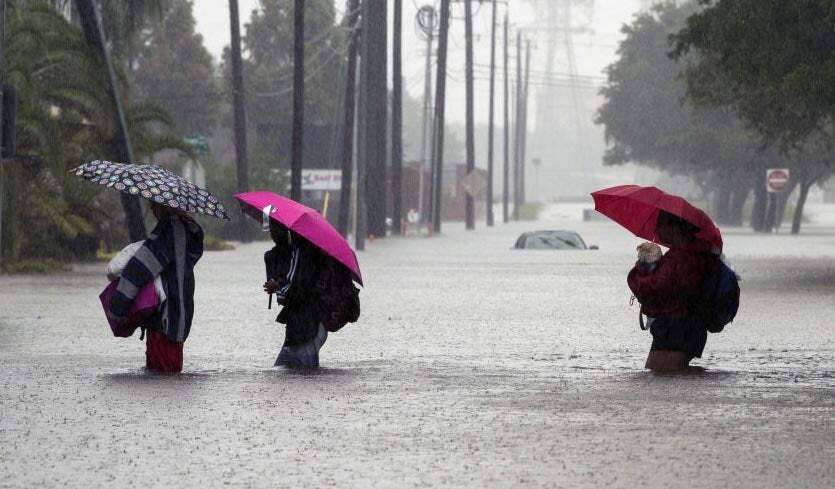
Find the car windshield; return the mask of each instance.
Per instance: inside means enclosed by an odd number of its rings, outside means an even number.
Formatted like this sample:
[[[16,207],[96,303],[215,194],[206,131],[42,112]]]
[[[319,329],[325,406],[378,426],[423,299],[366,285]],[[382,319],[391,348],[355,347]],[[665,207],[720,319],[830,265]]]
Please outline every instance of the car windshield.
[[[525,244],[525,249],[585,249],[585,246],[581,238],[576,233],[560,232],[544,232],[533,234],[527,237]]]

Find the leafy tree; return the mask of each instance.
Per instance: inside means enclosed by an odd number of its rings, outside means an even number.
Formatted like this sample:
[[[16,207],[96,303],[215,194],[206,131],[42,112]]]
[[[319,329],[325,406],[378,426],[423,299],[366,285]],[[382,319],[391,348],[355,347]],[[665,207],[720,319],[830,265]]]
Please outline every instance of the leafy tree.
[[[831,0],[808,0],[789,2],[778,0],[699,0],[706,7],[690,16],[685,26],[672,36],[675,58],[682,59],[695,51],[700,55],[684,72],[688,96],[694,103],[706,107],[730,107],[739,113],[745,122],[757,132],[763,146],[775,146],[780,150],[778,166],[788,166],[796,177],[799,194],[792,229],[793,234],[799,232],[803,209],[809,188],[816,182],[831,175],[832,150],[835,104],[835,30],[832,26],[835,15],[835,3]]]
[[[140,41],[140,34],[150,21],[161,16],[164,0],[96,0],[100,10],[102,26],[105,36],[111,43],[110,47],[114,56],[118,58],[129,59]],[[69,14],[74,13],[74,0],[35,0],[36,3],[47,4],[60,11]]]
[[[757,168],[757,142],[743,126],[732,110],[725,108],[704,108],[685,102],[686,87],[680,76],[682,71],[695,57],[691,56],[678,62],[671,60],[667,54],[669,48],[668,37],[683,25],[687,16],[696,11],[693,2],[680,7],[669,3],[658,6],[650,12],[639,14],[631,24],[624,26],[622,30],[626,36],[618,50],[619,59],[607,68],[608,84],[600,91],[606,100],[597,113],[596,122],[605,126],[605,136],[610,146],[604,156],[604,164],[615,165],[633,162],[658,169],[674,175],[688,175],[707,192],[713,192],[716,205],[715,217],[719,222],[741,224],[742,207],[751,189],[752,172]]]
[[[134,99],[151,101],[168,109],[178,134],[184,136],[199,134],[210,135],[217,124],[221,109],[220,89],[211,55],[204,46],[202,36],[196,32],[192,0],[164,0],[161,7],[162,13],[160,22],[151,24],[141,35],[141,48],[132,66],[133,93]]]
[[[68,169],[92,158],[107,158],[115,153],[115,126],[110,99],[100,95],[105,92],[107,78],[99,57],[88,45],[79,28],[71,24],[56,10],[51,2],[30,0],[26,2],[9,2],[7,15],[6,80],[18,89],[18,153],[22,156],[6,164],[6,192],[4,196],[3,244],[4,257],[11,259],[48,258],[63,260],[88,257],[96,253],[102,236],[108,241],[124,240],[119,227],[113,224],[121,218],[116,192],[103,192],[69,174]],[[180,142],[166,133],[151,128],[168,122],[164,112],[151,104],[127,105],[126,114],[137,154],[146,156],[163,147],[177,147]]]
[[[421,160],[421,147],[423,135],[423,103],[421,99],[411,97],[404,89],[403,98],[403,119],[404,161],[408,162]],[[446,123],[445,128],[444,145],[444,159],[446,165],[464,162],[465,147],[463,138],[464,130],[463,125]],[[427,140],[427,158],[431,159],[431,142]],[[497,150],[496,154],[500,154]]]
[[[164,8],[165,0],[97,0],[101,10],[102,25],[106,39],[110,40],[112,52],[115,57],[129,60],[136,51],[141,39],[141,33],[150,21],[160,19]]]
[[[245,54],[244,68],[248,91],[248,115],[255,125],[264,122],[289,121],[292,113],[293,49],[293,0],[263,0],[259,9],[254,10],[249,23],[245,25],[242,41]],[[333,0],[311,0],[306,2],[305,21],[305,52],[306,96],[305,119],[310,122],[329,123],[337,121],[333,114],[338,113],[340,85],[345,58],[346,37],[343,28],[336,23],[336,14]]]
[[[259,8],[253,11],[250,22],[245,24],[242,39],[244,55],[244,72],[247,108],[247,120],[251,132],[264,127],[290,127],[292,119],[293,47],[293,0],[262,0]],[[329,0],[312,0],[306,2],[305,23],[305,67],[306,71],[305,102],[305,124],[331,125],[338,129],[340,122],[343,73],[346,60],[346,30],[337,23],[333,2]],[[262,164],[272,169],[289,167],[289,148],[277,148],[274,137],[254,139],[253,152],[264,156],[251,164],[253,173],[265,173],[256,166]],[[222,69],[227,93],[231,93],[231,66],[229,49],[224,52]],[[339,134],[335,129],[334,142]]]
[[[730,104],[736,108],[744,119],[761,134],[766,141],[779,141],[785,146],[796,146],[832,122],[835,106],[835,30],[832,26],[835,19],[835,3],[831,0],[808,0],[796,1],[774,0],[700,0],[706,7],[688,18],[686,25],[673,37],[676,57],[682,57],[692,50],[698,50],[704,62],[695,64],[686,71],[689,94],[694,100],[715,105]],[[723,90],[715,90],[721,84]]]

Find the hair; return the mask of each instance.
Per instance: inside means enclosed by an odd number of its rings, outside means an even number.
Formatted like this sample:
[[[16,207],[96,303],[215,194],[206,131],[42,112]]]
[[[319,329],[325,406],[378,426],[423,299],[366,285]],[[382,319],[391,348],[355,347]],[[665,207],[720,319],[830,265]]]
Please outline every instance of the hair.
[[[186,212],[181,209],[177,209],[166,205],[155,202],[151,202],[151,209],[155,216],[158,214],[155,211],[156,208],[159,212],[160,216],[159,215],[160,220],[169,216],[177,216],[191,220],[192,218]]]
[[[271,219],[269,229],[268,231],[271,238],[278,247],[286,248],[290,246],[294,238],[291,230],[283,224],[275,220]]]
[[[697,234],[701,229],[680,217],[662,210],[658,214],[657,225],[658,227],[667,226],[677,230],[685,241],[687,242],[695,240]]]

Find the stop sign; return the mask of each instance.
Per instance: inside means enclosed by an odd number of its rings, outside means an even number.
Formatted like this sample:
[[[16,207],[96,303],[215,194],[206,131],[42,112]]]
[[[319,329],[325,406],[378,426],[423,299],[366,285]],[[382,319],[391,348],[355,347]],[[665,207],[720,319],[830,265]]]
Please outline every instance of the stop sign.
[[[790,173],[789,169],[768,169],[766,177],[767,190],[771,193],[779,193],[784,191],[788,185],[790,177]]]

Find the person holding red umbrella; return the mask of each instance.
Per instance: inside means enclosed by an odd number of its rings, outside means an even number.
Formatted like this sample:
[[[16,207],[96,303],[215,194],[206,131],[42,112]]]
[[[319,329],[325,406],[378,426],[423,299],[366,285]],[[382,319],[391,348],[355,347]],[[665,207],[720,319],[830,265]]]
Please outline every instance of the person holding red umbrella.
[[[649,269],[640,262],[629,272],[627,280],[630,289],[641,304],[642,312],[650,317],[648,326],[653,339],[645,367],[654,371],[674,371],[686,369],[693,357],[701,357],[707,338],[707,330],[691,312],[690,305],[699,299],[707,265],[705,253],[691,250],[698,229],[686,221],[664,211],[659,211],[656,231],[660,240],[671,247],[663,256],[654,269]]]
[[[706,343],[707,331],[718,332],[734,318],[739,304],[739,290],[736,276],[720,259],[723,243],[720,231],[706,214],[681,197],[666,193],[654,187],[624,185],[601,190],[593,193],[595,209],[639,236],[652,242],[639,246],[639,260],[627,276],[628,287],[641,304],[641,312],[649,317],[648,326],[653,339],[645,367],[654,371],[665,372],[686,369],[692,359],[701,357]],[[654,248],[654,242],[670,249],[649,267],[641,255]]]

